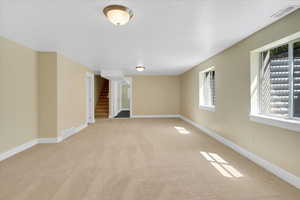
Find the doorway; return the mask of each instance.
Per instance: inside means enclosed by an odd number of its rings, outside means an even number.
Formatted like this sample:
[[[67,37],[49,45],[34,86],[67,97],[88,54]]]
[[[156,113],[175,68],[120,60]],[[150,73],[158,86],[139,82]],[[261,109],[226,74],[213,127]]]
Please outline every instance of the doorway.
[[[113,118],[130,118],[132,114],[132,79],[130,78],[125,78],[125,79],[117,81],[113,81],[112,86],[112,96],[113,94],[112,101],[112,106],[111,104],[113,114],[112,115]]]
[[[94,90],[95,96],[94,94],[95,103],[94,101],[95,109],[95,118],[98,119],[102,118],[103,119],[107,119],[109,115],[109,81],[99,75],[95,75],[94,82],[95,80],[94,88],[95,86]]]

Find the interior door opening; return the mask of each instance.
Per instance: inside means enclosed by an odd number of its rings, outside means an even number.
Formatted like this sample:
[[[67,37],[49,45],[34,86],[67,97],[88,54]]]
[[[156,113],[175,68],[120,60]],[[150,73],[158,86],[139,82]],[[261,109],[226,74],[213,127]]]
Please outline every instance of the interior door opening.
[[[112,91],[113,99],[112,105],[113,109],[113,118],[130,118],[132,114],[132,79],[130,78],[125,78],[124,80],[114,81],[113,82],[112,88],[113,92]]]
[[[109,116],[109,80],[108,80],[104,78],[99,75],[95,75],[94,88],[94,93],[95,93],[94,97],[95,101],[94,100],[95,106],[95,118],[97,119],[102,118],[107,119]]]

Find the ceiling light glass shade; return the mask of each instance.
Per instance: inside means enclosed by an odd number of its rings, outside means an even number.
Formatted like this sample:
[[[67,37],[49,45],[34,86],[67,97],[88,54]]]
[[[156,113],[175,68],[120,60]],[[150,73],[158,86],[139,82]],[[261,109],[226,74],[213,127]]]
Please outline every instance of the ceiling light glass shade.
[[[145,70],[145,67],[141,66],[137,66],[136,69],[136,70],[140,72]]]
[[[124,25],[128,23],[133,16],[133,12],[128,8],[124,6],[118,5],[111,5],[104,8],[103,11],[105,15],[111,23],[112,23],[118,26],[120,25]]]

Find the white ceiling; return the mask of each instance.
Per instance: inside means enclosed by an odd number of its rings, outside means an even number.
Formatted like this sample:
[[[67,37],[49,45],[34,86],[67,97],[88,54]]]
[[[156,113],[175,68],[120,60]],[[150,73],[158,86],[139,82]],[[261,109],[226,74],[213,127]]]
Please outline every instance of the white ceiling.
[[[122,70],[125,74],[141,73],[135,71],[135,66],[144,65],[147,69],[140,74],[179,74],[221,51],[229,47],[253,33],[278,19],[269,17],[279,10],[291,5],[300,5],[300,0],[0,0],[0,35],[37,50],[44,51],[56,51],[95,70]],[[117,27],[110,23],[102,13],[102,9],[109,4],[122,4],[132,9],[135,15],[128,25]]]

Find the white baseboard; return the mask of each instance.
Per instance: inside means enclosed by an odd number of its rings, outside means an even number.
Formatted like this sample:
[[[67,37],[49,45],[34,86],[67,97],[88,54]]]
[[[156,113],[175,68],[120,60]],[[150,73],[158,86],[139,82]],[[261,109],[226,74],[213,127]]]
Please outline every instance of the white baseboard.
[[[130,117],[135,118],[180,118],[180,115],[133,115]]]
[[[300,178],[297,176],[283,169],[276,165],[271,163],[256,155],[237,145],[230,141],[230,140],[226,139],[215,132],[183,116],[180,116],[181,119],[189,123],[202,131],[208,135],[222,143],[227,146],[231,148],[235,151],[252,161],[263,168],[285,181],[299,189],[300,189]]]
[[[38,138],[23,144],[9,150],[3,153],[0,153],[0,161],[4,160],[16,154],[32,147],[37,144],[49,144],[58,143],[75,134],[79,132],[83,129],[87,127],[88,124],[86,122],[78,127],[74,128],[72,128],[61,131],[61,135],[56,138]]]
[[[74,127],[67,129],[61,131],[60,136],[59,135],[57,139],[58,141],[59,142],[60,142],[73,135],[79,132],[88,126],[88,124],[86,121],[85,123],[81,125],[78,127]]]
[[[25,150],[30,148],[37,144],[37,140],[35,139],[33,140],[32,140],[16,147],[9,150],[5,152],[0,154],[0,161],[4,160],[20,152],[25,151]]]
[[[40,144],[48,144],[59,143],[59,142],[58,138],[39,138],[37,140],[39,145]]]

